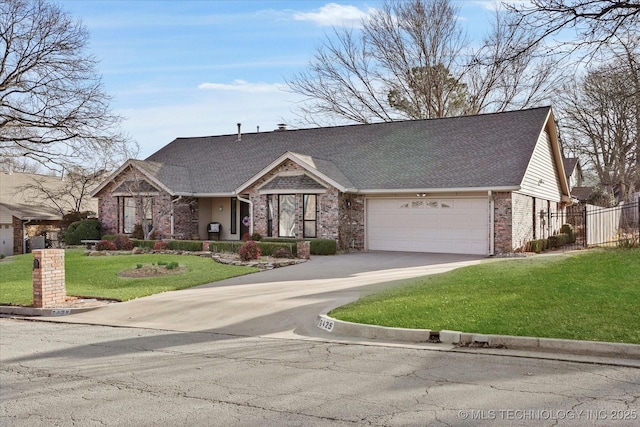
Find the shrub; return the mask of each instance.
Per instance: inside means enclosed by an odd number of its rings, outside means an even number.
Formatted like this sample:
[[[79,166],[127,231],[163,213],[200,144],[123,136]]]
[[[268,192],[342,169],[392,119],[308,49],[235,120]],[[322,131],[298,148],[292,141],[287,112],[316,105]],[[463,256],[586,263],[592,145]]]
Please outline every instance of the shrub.
[[[294,256],[291,251],[291,250],[285,247],[277,247],[273,252],[272,256],[275,258],[294,258]]]
[[[296,242],[281,243],[267,242],[261,241],[256,243],[261,250],[261,255],[266,256],[272,256],[276,249],[283,247],[288,248],[295,256],[296,250]]]
[[[87,219],[85,220],[75,222],[70,225],[64,235],[64,240],[67,245],[80,245],[82,240],[97,240],[101,238],[101,225],[99,221],[95,219]]]
[[[255,241],[248,241],[242,246],[238,252],[240,259],[244,261],[255,260],[259,258],[261,254],[260,248]]]
[[[154,240],[139,240],[135,239],[137,240],[133,240],[134,247],[137,247],[147,249],[153,249],[154,245],[157,242]]]
[[[310,239],[310,253],[313,255],[335,255],[337,251],[337,244],[335,240],[329,239]]]
[[[533,240],[529,242],[526,246],[526,250],[530,252],[540,253],[547,248],[548,241],[545,239],[540,239],[536,240]]]
[[[167,242],[159,240],[160,241],[155,241],[155,243],[153,243],[153,250],[165,250],[169,247],[168,246]]]
[[[144,239],[144,232],[142,226],[143,225],[138,223],[136,224],[135,224],[132,232],[131,235],[132,238],[139,239],[141,240]]]
[[[132,250],[134,246],[133,242],[128,236],[124,235],[118,235],[113,241],[113,242],[118,250]]]
[[[262,239],[262,235],[260,233],[256,232],[255,232],[250,235],[250,240],[257,241],[261,241]]]
[[[560,230],[560,234],[565,234],[569,237],[567,243],[573,244],[576,242],[577,238],[576,232],[574,230],[573,226],[570,224],[563,224]]]
[[[168,242],[168,249],[173,250],[180,250],[185,251],[198,252],[202,251],[202,242],[200,241],[176,240],[172,240]]]
[[[171,270],[177,268],[179,266],[178,262],[173,261],[166,264],[165,268],[168,270]]]
[[[108,234],[106,234],[101,237],[103,241],[104,240],[108,240],[111,241],[115,240],[118,235]]]
[[[94,216],[96,213],[89,211],[83,211],[81,212],[69,212],[63,215],[62,220],[58,222],[58,226],[61,230],[62,234],[66,233],[66,231],[72,223],[81,221],[86,219],[90,216]]]
[[[117,250],[117,248],[113,241],[105,240],[101,240],[96,244],[95,249],[98,251],[110,251]]]
[[[209,250],[215,253],[228,252],[237,253],[240,248],[244,245],[240,242],[228,242],[216,241],[209,243]]]
[[[623,237],[618,240],[617,243],[617,247],[621,249],[631,249],[640,247],[640,237],[634,236],[626,236],[628,237]]]
[[[549,237],[549,246],[552,248],[557,248],[562,246],[566,244],[569,240],[569,235],[562,233],[555,235]]]

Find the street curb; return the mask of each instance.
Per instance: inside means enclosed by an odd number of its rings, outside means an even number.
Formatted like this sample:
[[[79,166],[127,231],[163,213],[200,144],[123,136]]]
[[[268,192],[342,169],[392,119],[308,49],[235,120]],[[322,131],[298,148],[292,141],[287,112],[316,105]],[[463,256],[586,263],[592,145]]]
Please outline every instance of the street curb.
[[[438,331],[423,329],[414,329],[386,327],[353,323],[334,319],[325,314],[320,314],[318,318],[317,327],[329,333],[339,336],[346,336],[355,338],[382,339],[405,342],[420,343],[440,343],[462,347],[466,347],[526,350],[553,352],[568,354],[640,359],[640,345],[632,344],[546,338],[477,334],[446,330]]]
[[[16,306],[0,306],[0,315],[9,316],[13,315],[18,316],[23,316],[34,317],[38,316],[49,317],[54,317],[70,315],[98,309],[103,306],[84,307],[76,308],[40,308]]]

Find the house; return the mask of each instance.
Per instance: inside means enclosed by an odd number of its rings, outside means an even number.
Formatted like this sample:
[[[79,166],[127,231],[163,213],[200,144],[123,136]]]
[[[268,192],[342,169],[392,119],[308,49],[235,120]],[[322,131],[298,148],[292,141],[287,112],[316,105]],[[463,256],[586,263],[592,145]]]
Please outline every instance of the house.
[[[178,138],[144,160],[128,160],[91,194],[99,199],[99,217],[106,233],[131,233],[135,224],[150,223],[156,238],[205,239],[216,237],[227,240],[239,240],[246,232],[275,237],[335,239],[342,248],[491,255],[519,250],[530,240],[545,237],[559,229],[562,224],[548,224],[547,213],[560,211],[572,203],[551,107],[543,107],[518,111],[448,118],[291,130],[283,126],[272,132],[242,133],[239,124],[237,134],[203,137]],[[219,223],[219,236],[208,235],[209,223]]]
[[[29,173],[9,172],[0,172],[0,254],[7,256],[26,253],[30,249],[40,248],[44,247],[45,241],[44,237],[37,238],[46,234],[49,239],[57,240],[59,230],[58,225],[63,216],[60,207],[64,201],[57,199],[58,206],[33,187],[41,188],[52,194],[58,193],[64,186],[63,177]],[[93,200],[87,200],[83,205],[84,210],[97,212],[97,203]]]

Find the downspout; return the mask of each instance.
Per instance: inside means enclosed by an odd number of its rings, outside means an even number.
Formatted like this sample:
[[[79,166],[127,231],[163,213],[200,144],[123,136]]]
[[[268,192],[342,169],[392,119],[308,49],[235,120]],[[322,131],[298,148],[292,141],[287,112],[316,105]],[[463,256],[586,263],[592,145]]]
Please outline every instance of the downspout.
[[[28,219],[28,220],[22,223],[22,238],[23,254],[26,254],[26,240],[25,236],[26,230],[26,226],[30,221],[31,223],[32,219]]]
[[[253,233],[253,204],[251,200],[247,199],[244,198],[239,195],[236,195],[237,200],[249,204],[249,219],[250,217],[249,234],[252,235]]]
[[[489,221],[490,219],[490,226],[489,230],[490,234],[489,239],[490,246],[489,247],[489,256],[493,256],[495,248],[495,232],[494,215],[495,217],[494,208],[494,200],[491,189],[488,192],[490,215]]]
[[[177,196],[179,197],[173,200],[172,199],[171,206],[170,225],[170,234],[172,239],[173,239],[174,233],[174,203],[175,203],[181,200],[183,196]]]

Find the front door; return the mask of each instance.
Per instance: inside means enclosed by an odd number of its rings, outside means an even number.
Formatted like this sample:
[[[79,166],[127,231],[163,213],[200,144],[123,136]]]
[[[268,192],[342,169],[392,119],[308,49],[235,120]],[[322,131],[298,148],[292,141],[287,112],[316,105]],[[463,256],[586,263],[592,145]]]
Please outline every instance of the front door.
[[[245,234],[249,233],[250,227],[250,220],[249,205],[248,203],[240,202],[240,238],[242,239],[245,235]]]

